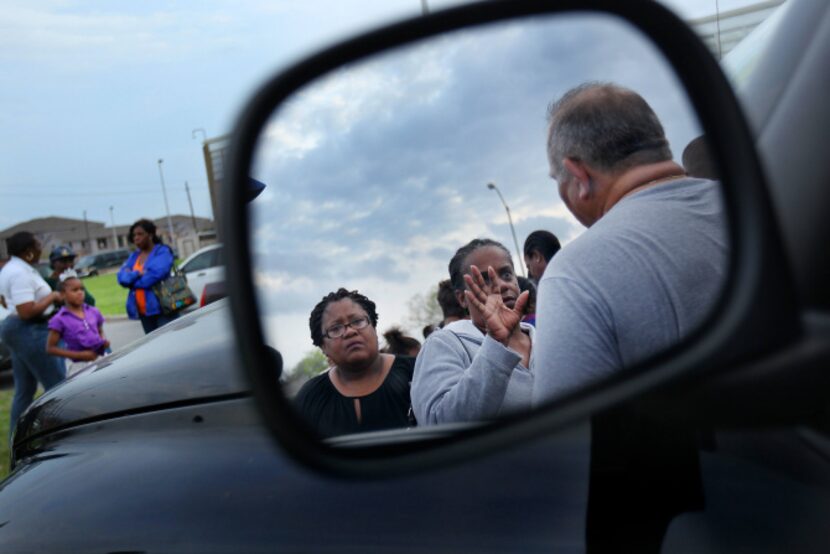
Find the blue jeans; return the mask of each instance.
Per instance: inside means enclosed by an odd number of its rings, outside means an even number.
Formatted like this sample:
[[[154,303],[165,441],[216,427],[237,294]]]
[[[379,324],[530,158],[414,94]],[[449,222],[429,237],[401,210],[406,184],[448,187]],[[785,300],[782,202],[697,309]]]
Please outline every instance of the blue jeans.
[[[166,315],[161,314],[149,316],[139,316],[145,334],[148,334],[160,327],[176,319],[180,315],[177,313]]]
[[[64,380],[66,371],[63,359],[46,354],[46,346],[48,331],[46,323],[29,323],[16,316],[9,316],[0,323],[0,336],[11,352],[13,376],[15,389],[11,408],[9,436],[10,440],[18,418],[32,402],[39,381],[45,390],[49,390]]]

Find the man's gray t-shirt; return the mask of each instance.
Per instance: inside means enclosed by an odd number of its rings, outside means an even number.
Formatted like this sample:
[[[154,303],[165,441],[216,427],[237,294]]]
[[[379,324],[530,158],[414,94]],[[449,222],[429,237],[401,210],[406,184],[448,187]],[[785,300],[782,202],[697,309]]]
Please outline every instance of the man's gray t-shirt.
[[[534,371],[533,403],[537,404],[572,391],[645,359],[675,344],[696,328],[711,311],[725,281],[728,261],[728,241],[723,203],[718,183],[702,179],[685,178],[638,191],[622,199],[595,224],[557,254],[548,266],[539,285],[537,303],[537,339],[534,345]]]

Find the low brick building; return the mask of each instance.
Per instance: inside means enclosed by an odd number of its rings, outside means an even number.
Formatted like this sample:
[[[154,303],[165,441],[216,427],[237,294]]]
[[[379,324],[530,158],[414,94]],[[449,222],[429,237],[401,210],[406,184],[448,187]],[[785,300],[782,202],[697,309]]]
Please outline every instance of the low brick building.
[[[83,255],[123,248],[132,248],[127,236],[130,225],[119,225],[114,228],[99,221],[95,221],[51,216],[26,221],[0,231],[0,259],[8,258],[5,241],[6,238],[20,231],[29,231],[36,235],[43,245],[43,257],[47,259],[49,252],[57,245],[67,245],[79,255]],[[166,216],[153,219],[164,242],[173,246],[180,258],[184,258],[200,248],[217,241],[214,222],[206,218],[196,217],[194,230],[194,220],[189,216],[172,214],[171,219],[175,236],[172,241],[169,236]]]

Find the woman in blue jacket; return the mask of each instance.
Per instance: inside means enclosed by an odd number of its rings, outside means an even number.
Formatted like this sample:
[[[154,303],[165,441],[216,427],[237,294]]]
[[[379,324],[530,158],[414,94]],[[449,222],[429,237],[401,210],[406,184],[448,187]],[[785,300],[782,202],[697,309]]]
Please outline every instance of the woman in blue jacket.
[[[159,302],[153,291],[152,287],[169,276],[174,262],[173,252],[156,234],[156,225],[148,219],[140,219],[130,227],[129,236],[137,248],[120,268],[117,278],[120,285],[130,289],[126,306],[127,313],[130,319],[140,319],[144,332],[149,333],[176,318],[178,314],[164,315]]]

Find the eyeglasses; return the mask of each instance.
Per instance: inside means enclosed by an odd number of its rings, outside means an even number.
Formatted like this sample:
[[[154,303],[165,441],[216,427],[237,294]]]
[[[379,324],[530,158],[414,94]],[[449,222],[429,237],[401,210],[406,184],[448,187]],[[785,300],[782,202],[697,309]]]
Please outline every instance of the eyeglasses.
[[[357,330],[365,329],[369,324],[369,317],[360,317],[362,318],[357,318],[345,324],[337,324],[332,326],[325,331],[324,335],[330,339],[335,339],[341,337],[345,334],[347,328],[351,328]]]

